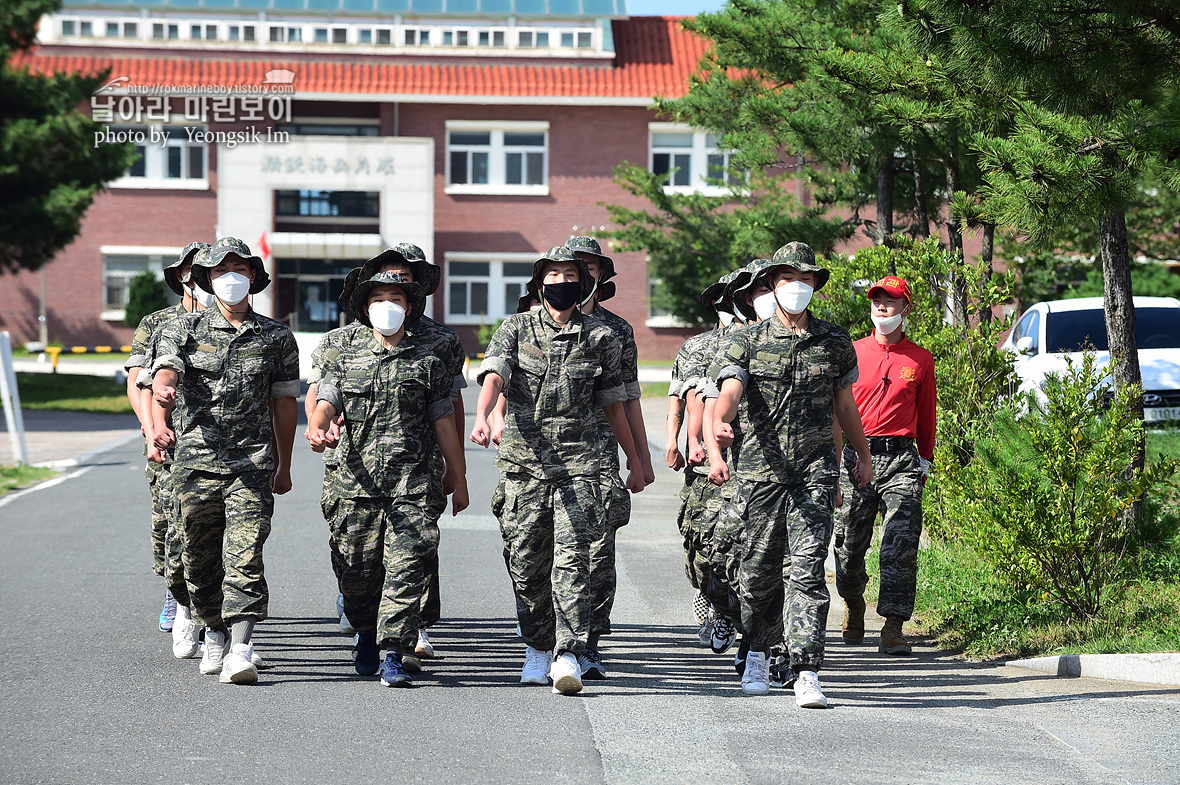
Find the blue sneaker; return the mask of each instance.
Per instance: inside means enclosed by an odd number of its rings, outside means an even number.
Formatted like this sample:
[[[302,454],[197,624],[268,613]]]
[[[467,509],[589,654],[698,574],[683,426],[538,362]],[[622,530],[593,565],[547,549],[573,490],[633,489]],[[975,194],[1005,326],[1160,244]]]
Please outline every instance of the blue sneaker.
[[[159,618],[158,626],[160,631],[165,632],[171,632],[174,626],[177,609],[177,603],[170,590],[166,590],[164,602]]]
[[[406,673],[399,655],[392,653],[388,653],[380,668],[381,679],[385,686],[392,687],[413,687],[412,678]]]
[[[381,667],[380,652],[376,639],[376,632],[365,634],[358,634],[356,642],[354,665],[356,672],[362,676],[376,676]]]

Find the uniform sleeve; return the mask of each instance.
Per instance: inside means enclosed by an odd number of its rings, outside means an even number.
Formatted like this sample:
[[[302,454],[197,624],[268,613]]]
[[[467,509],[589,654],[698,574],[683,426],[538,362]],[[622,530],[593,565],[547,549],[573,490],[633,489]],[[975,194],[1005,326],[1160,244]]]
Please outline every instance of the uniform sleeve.
[[[838,340],[836,349],[837,371],[837,377],[835,383],[835,390],[842,390],[850,386],[858,380],[859,374],[855,349],[849,336],[842,334]]]
[[[300,391],[299,360],[298,346],[291,331],[285,329],[279,345],[280,366],[272,378],[270,393],[270,399],[276,399],[289,397],[294,398],[298,397]]]
[[[682,393],[685,380],[684,375],[688,357],[687,351],[688,345],[687,340],[677,355],[672,366],[672,377],[670,382],[668,396],[682,397]]]
[[[603,407],[627,400],[627,395],[622,379],[622,370],[621,366],[622,350],[619,342],[612,332],[604,330],[599,348],[602,372],[596,379],[594,398],[594,406]]]
[[[452,333],[448,338],[450,353],[450,362],[448,370],[451,381],[450,389],[452,396],[469,385],[464,374],[464,365],[466,356],[458,336]]]
[[[487,374],[493,372],[501,376],[505,389],[510,384],[513,371],[517,366],[518,350],[519,345],[518,326],[519,320],[510,318],[504,321],[494,334],[486,350],[477,378],[478,383],[482,386],[484,380]]]
[[[151,369],[156,358],[160,335],[166,322],[157,328],[150,339],[146,342],[142,359],[138,366],[132,365],[129,360],[127,366],[128,371],[135,366],[141,369],[136,376],[136,386],[143,389],[150,389],[152,381]]]
[[[329,403],[338,414],[344,410],[342,395],[338,386],[338,380],[343,374],[334,358],[325,360],[325,364],[320,370],[320,378],[316,385],[316,402],[323,401]]]
[[[917,393],[917,445],[920,456],[928,461],[933,460],[937,422],[937,396],[934,361],[928,354],[923,363],[923,371]]]
[[[427,417],[432,422],[452,416],[454,412],[452,368],[447,368],[447,364],[442,359],[432,359],[429,365],[427,401]]]
[[[744,391],[749,385],[749,370],[750,348],[748,338],[744,330],[735,333],[729,343],[722,342],[722,349],[719,353],[717,362],[718,368],[715,378],[719,389],[725,379],[734,378],[740,382]]]
[[[318,383],[323,376],[323,371],[324,365],[329,359],[329,355],[333,348],[333,341],[330,334],[325,334],[317,344],[311,354],[311,366],[308,373],[308,381],[309,385]]]
[[[633,330],[630,326],[624,322],[626,329],[620,338],[621,352],[621,375],[628,401],[641,398],[642,392],[638,379],[638,352]]]
[[[155,358],[151,367],[153,377],[161,368],[168,368],[176,372],[178,376],[178,383],[183,380],[186,367],[186,363],[183,352],[188,338],[188,321],[183,318],[177,318],[165,323],[158,332],[158,337],[156,341]]]
[[[129,371],[133,368],[148,368],[148,346],[154,334],[155,312],[144,316],[140,321],[134,334],[129,358],[124,365],[124,369]]]

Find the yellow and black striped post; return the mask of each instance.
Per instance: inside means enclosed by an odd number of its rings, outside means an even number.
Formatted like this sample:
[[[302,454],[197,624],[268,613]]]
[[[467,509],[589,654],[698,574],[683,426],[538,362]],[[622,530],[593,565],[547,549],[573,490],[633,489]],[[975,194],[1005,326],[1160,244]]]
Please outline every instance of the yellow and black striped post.
[[[59,357],[61,353],[78,354],[107,354],[117,352],[130,354],[132,346],[128,345],[124,345],[117,348],[110,346],[98,346],[92,347],[80,346],[58,347],[46,347],[45,352],[50,355],[52,364],[53,372],[56,373]]]

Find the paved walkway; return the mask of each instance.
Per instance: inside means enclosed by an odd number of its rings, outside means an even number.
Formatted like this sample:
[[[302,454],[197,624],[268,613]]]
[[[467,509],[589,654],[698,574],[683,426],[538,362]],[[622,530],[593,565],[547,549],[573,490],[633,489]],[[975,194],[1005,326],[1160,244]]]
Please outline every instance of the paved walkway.
[[[30,465],[69,465],[79,457],[131,438],[139,433],[139,423],[134,415],[47,411],[22,409],[26,444]],[[4,420],[0,417],[0,462],[16,462]]]

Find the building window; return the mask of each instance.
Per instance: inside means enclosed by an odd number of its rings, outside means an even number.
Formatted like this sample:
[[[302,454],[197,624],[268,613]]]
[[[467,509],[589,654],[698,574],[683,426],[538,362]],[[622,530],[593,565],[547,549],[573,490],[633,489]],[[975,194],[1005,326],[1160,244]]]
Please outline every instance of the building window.
[[[504,47],[505,43],[504,31],[478,31],[478,45],[482,47]]]
[[[668,189],[683,192],[695,191],[722,194],[727,191],[725,186],[740,187],[745,181],[745,172],[731,163],[731,153],[720,148],[720,136],[669,124],[651,124],[650,129],[650,169],[655,175],[669,175]]]
[[[154,23],[152,27],[152,38],[155,40],[161,40],[165,39],[165,25],[161,23]]]
[[[380,213],[380,192],[313,190],[280,190],[275,192],[276,216],[318,217],[378,218]]]
[[[448,254],[446,265],[446,318],[449,323],[462,324],[491,323],[516,312],[517,300],[524,294],[531,275],[535,255],[523,254]]]
[[[572,48],[574,45],[574,32],[562,32],[560,35],[560,42],[561,47],[565,47]]]
[[[108,22],[106,25],[106,37],[119,37],[120,33],[120,25],[116,22]]]
[[[649,276],[647,288],[647,313],[646,326],[653,328],[678,328],[691,327],[692,325],[676,317],[668,310],[657,305],[666,291],[665,283],[660,279]]]
[[[392,37],[390,29],[377,29],[377,45],[391,45]]]
[[[285,40],[284,29],[285,28],[273,26],[269,28],[269,41],[273,43],[280,43]]]
[[[61,20],[61,35],[64,37],[71,37],[76,36],[77,24],[75,20]]]
[[[328,28],[314,28],[314,37],[313,39],[315,43],[328,43]]]
[[[379,127],[376,122],[370,123],[351,121],[325,122],[309,121],[278,124],[275,130],[295,136],[313,135],[318,136],[370,136],[374,137],[379,135]]]
[[[242,40],[248,42],[255,42],[255,27],[252,25],[247,25],[242,27]]]
[[[302,42],[302,28],[298,27],[287,27],[287,41],[290,43]]]
[[[457,121],[448,123],[447,189],[448,193],[477,192],[535,194],[547,194],[547,123],[504,123],[495,128]]]
[[[518,36],[518,46],[522,48],[547,48],[549,45],[549,32],[545,31],[541,31],[521,30]]]
[[[162,280],[164,259],[162,255],[103,254],[103,319],[122,320],[127,303],[129,290],[131,280],[146,271],[152,271]],[[179,299],[169,290],[167,294],[170,302],[174,303]]]
[[[458,46],[465,47],[469,45],[469,30],[448,30],[443,32],[443,38],[442,42],[444,46]]]
[[[119,185],[123,187],[139,187],[146,181],[192,181],[203,184],[206,176],[206,145],[202,142],[191,142],[184,126],[109,126],[112,133],[128,132],[130,138],[140,140],[134,147],[138,156]]]
[[[276,317],[288,323],[293,331],[322,333],[343,325],[347,316],[339,310],[338,303],[348,271],[364,263],[364,259],[319,259],[279,258],[277,262],[277,273],[275,289]]]
[[[127,22],[123,24],[123,38],[138,38],[138,24],[134,22]]]
[[[335,44],[343,44],[347,42],[347,28],[332,28],[332,42]]]
[[[167,27],[167,36],[169,40],[179,40],[179,24],[169,24]]]
[[[588,31],[581,31],[577,33],[577,48],[592,48],[592,33]]]
[[[357,31],[358,37],[358,43],[367,45],[372,43],[372,30],[368,28],[362,28]]]
[[[430,33],[429,29],[409,28],[404,29],[404,43],[408,46],[427,46],[430,42]]]
[[[93,37],[93,30],[92,23],[88,21],[80,21],[80,36],[85,37]]]
[[[238,41],[253,42],[255,39],[255,30],[253,26],[249,26],[230,25],[228,28],[228,40],[233,41]]]

